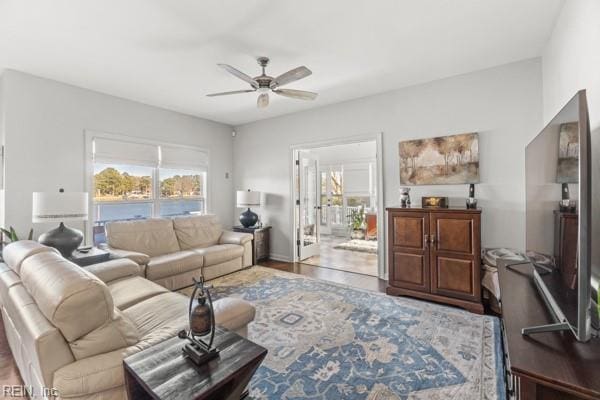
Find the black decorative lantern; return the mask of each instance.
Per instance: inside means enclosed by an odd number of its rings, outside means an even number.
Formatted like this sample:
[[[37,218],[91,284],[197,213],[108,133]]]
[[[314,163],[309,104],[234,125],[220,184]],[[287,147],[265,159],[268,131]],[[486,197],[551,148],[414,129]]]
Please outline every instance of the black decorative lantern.
[[[208,287],[204,285],[204,279],[200,277],[200,280],[193,279],[194,283],[194,288],[190,297],[189,310],[189,331],[181,330],[178,335],[181,339],[187,339],[190,343],[185,344],[182,350],[195,364],[200,365],[218,356],[219,350],[213,346],[215,331],[215,325],[214,310],[210,293]]]

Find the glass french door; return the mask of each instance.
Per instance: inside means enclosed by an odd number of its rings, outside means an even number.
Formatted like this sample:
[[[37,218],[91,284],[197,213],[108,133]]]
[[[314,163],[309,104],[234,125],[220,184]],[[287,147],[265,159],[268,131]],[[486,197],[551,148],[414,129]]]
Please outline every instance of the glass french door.
[[[320,169],[320,189],[321,211],[320,222],[322,234],[332,234],[334,230],[343,228],[345,226],[343,200],[343,187],[342,183],[343,171],[341,166],[327,166]]]
[[[302,260],[319,254],[320,230],[320,211],[321,207],[320,203],[321,193],[319,167],[319,163],[318,159],[315,155],[305,151],[298,151],[298,162],[299,196],[298,200],[299,222],[297,239],[299,260]]]

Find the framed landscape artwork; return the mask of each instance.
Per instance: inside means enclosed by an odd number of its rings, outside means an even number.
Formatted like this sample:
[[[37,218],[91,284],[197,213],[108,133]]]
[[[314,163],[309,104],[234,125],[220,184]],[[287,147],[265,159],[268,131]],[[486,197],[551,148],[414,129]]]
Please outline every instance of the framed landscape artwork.
[[[557,172],[557,183],[578,183],[579,161],[579,127],[577,122],[567,123],[561,124],[559,134],[559,148]]]
[[[424,139],[405,141],[399,143],[400,168],[400,178],[401,184],[414,185],[460,184],[479,183],[478,133],[465,133],[456,135]]]

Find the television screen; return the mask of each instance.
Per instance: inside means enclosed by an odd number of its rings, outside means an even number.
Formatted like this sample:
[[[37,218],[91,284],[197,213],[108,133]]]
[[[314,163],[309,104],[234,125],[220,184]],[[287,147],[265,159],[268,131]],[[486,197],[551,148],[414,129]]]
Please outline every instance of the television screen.
[[[595,256],[600,254],[600,249],[592,249],[591,243],[600,218],[600,208],[593,209],[598,201],[592,201],[592,190],[598,190],[592,184],[592,162],[597,162],[590,135],[585,91],[580,91],[526,147],[526,250],[536,266],[535,280],[537,286],[554,315],[556,322],[567,323],[580,340],[587,340],[590,331],[592,264],[594,272],[598,271],[598,264],[592,261]]]

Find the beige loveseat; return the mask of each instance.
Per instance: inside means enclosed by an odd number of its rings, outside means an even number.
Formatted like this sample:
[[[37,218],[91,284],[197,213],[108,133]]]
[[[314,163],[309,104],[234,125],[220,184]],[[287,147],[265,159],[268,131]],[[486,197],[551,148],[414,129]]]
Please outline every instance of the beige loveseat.
[[[61,399],[84,399],[121,400],[126,398],[122,362],[123,358],[174,336],[188,325],[187,313],[188,297],[175,293],[140,276],[140,266],[125,258],[81,268],[65,259],[55,250],[32,241],[20,241],[7,246],[3,253],[5,264],[0,264],[0,301],[2,316],[9,344],[25,384],[32,388],[34,398],[42,398],[42,388],[56,388]],[[216,324],[245,335],[247,324],[254,319],[254,307],[241,299],[225,298],[214,302]]]
[[[193,276],[197,278],[202,274],[206,281],[252,265],[252,235],[223,230],[215,215],[203,215],[169,219],[157,218],[143,220],[110,222],[106,226],[107,249],[117,256],[130,258],[141,266],[145,277],[171,290],[178,289],[189,286]]]

